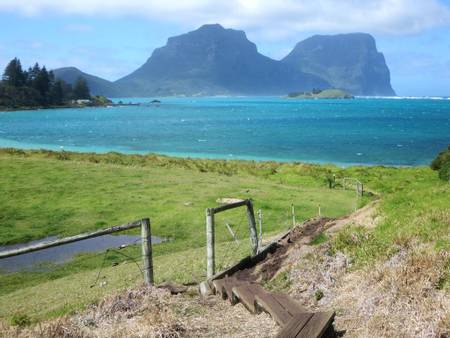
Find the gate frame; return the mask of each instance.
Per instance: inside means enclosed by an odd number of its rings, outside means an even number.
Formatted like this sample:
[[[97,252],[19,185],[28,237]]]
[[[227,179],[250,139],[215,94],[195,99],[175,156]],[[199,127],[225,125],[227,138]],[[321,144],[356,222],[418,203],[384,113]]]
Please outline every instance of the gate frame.
[[[256,255],[258,251],[258,240],[256,228],[256,222],[254,212],[253,204],[250,199],[246,199],[241,201],[222,205],[218,207],[206,209],[206,220],[207,258],[207,279],[211,278],[215,273],[215,225],[214,218],[215,214],[243,206],[246,206],[247,210],[247,214],[252,250],[252,256]]]

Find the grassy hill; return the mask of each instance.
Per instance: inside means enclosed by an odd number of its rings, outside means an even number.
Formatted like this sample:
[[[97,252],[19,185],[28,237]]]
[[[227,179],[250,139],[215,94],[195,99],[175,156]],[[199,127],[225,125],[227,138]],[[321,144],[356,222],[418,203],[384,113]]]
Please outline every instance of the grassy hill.
[[[291,204],[296,206],[298,221],[317,216],[319,203],[322,213],[334,217],[345,215],[353,209],[356,201],[354,192],[328,189],[325,179],[329,169],[310,165],[204,160],[195,160],[154,156],[124,155],[113,153],[103,155],[60,152],[2,149],[0,153],[0,213],[1,221],[0,244],[19,243],[52,235],[67,236],[147,217],[151,218],[153,235],[170,238],[170,242],[155,246],[155,276],[157,281],[200,282],[205,276],[204,248],[205,242],[205,208],[217,205],[216,199],[222,197],[253,198],[257,209],[262,208],[264,220],[264,234],[268,235],[284,231],[292,225]],[[0,274],[0,301],[5,304],[0,311],[0,317],[7,318],[16,313],[26,313],[36,320],[62,314],[95,300],[114,289],[135,284],[142,279],[134,263],[121,254],[112,253],[105,258],[102,254],[82,255],[66,265],[46,267],[45,271],[7,274]],[[217,243],[225,242],[223,260],[218,256],[218,269],[248,254],[249,246],[230,247],[231,240],[224,223],[236,224],[242,243],[246,243],[246,215],[241,209],[217,217]],[[105,288],[89,288],[103,264],[102,275],[112,276]],[[131,257],[138,256],[140,248],[136,246],[120,251]]]
[[[204,208],[217,205],[216,199],[220,197],[253,198],[257,209],[263,209],[264,233],[266,237],[286,230],[292,223],[290,211],[291,202],[295,205],[298,221],[317,216],[319,203],[323,215],[331,217],[342,216],[374,199],[381,199],[377,211],[381,220],[375,228],[366,228],[349,224],[330,241],[326,236],[317,239],[317,243],[328,242],[328,252],[341,252],[350,257],[356,270],[369,268],[398,254],[406,244],[425,245],[437,254],[450,252],[450,184],[439,179],[437,173],[426,167],[402,168],[370,167],[355,167],[345,168],[295,163],[208,160],[175,158],[153,155],[90,154],[2,149],[0,155],[0,244],[23,242],[51,235],[65,236],[146,217],[151,217],[154,235],[173,238],[170,242],[155,246],[155,281],[198,282],[205,278],[205,253]],[[50,266],[41,271],[6,274],[0,274],[0,319],[9,324],[13,318],[28,318],[33,321],[70,313],[99,300],[107,294],[139,283],[142,277],[133,261],[127,258],[139,256],[139,247],[135,246],[120,252],[81,255],[61,266]],[[247,254],[249,250],[244,245],[234,247],[224,223],[241,224],[240,242],[246,242],[245,215],[237,211],[217,219],[217,233],[219,269]],[[355,191],[328,188],[327,180],[334,174],[339,179],[345,177],[357,178],[375,195],[356,200]],[[450,263],[447,256],[447,265],[443,265],[437,288],[444,290],[448,289]]]

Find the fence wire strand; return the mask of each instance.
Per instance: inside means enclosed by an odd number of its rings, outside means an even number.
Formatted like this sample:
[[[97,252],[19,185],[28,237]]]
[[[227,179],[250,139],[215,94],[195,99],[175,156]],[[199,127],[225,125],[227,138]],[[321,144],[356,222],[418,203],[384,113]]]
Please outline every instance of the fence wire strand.
[[[250,253],[251,247],[251,242],[249,234],[247,234],[248,228],[247,215],[243,208],[239,208],[234,212],[228,213],[226,212],[216,215],[215,219],[216,235],[216,242],[220,247],[216,254],[217,269],[222,270],[231,266],[241,258],[240,254],[242,251],[246,251],[246,253]],[[231,228],[232,234],[230,231]]]

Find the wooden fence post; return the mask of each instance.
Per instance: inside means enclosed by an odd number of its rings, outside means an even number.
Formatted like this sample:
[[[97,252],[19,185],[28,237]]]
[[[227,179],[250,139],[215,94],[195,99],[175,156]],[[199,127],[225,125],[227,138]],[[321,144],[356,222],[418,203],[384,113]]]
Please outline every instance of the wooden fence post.
[[[261,250],[262,246],[262,211],[260,208],[258,211],[259,233],[258,249],[258,253]]]
[[[214,220],[214,209],[210,208],[206,208],[206,227],[207,249],[207,278],[211,278],[215,272],[215,250],[214,245],[215,247]]]
[[[363,196],[364,192],[363,184],[360,182],[358,184],[358,192],[361,197]]]
[[[147,217],[141,221],[141,234],[142,246],[143,266],[144,280],[145,284],[149,285],[153,285],[154,281],[153,270],[152,251],[151,230],[150,220]]]
[[[292,219],[293,227],[297,226],[296,225],[295,207],[294,204],[291,204],[291,211]]]
[[[251,243],[252,245],[252,255],[256,255],[258,251],[258,241],[256,228],[256,224],[253,206],[252,202],[249,200],[247,200],[247,213],[249,226]]]

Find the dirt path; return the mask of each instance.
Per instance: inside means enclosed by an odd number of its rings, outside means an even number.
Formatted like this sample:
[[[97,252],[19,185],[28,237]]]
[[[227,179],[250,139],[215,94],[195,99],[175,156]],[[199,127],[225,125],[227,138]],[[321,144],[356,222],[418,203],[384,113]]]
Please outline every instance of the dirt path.
[[[371,202],[362,208],[353,213],[349,215],[335,220],[329,224],[327,228],[326,233],[331,234],[335,233],[341,230],[346,226],[352,224],[365,227],[370,229],[375,227],[382,220],[382,216],[378,214],[377,209],[380,200],[376,200]]]
[[[266,257],[260,262],[253,266],[240,270],[233,274],[233,276],[241,280],[260,283],[265,282],[273,278],[276,274],[284,265],[285,260],[289,257],[290,251],[292,248],[305,243],[309,243],[314,237],[326,229],[327,229],[327,224],[330,224],[331,219],[323,217],[324,218],[313,219],[306,222],[293,228],[291,232],[277,242],[275,249],[268,253]]]

